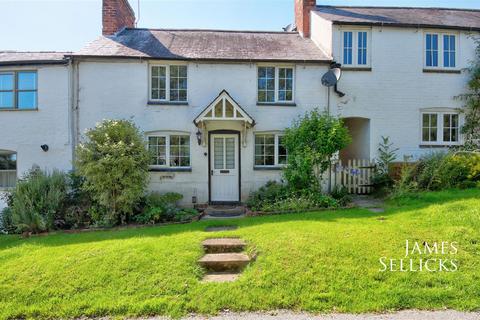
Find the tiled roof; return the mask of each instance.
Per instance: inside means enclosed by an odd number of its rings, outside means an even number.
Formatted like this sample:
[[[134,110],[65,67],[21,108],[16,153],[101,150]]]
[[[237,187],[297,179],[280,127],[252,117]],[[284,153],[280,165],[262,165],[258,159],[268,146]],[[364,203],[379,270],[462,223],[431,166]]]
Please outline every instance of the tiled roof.
[[[385,25],[411,27],[433,27],[453,29],[459,29],[480,31],[480,10],[466,9],[426,8],[394,7],[359,7],[337,6],[317,6],[315,12],[322,17],[335,23],[342,24]]]
[[[309,39],[305,39],[295,32],[260,32],[238,31],[204,30],[179,30],[127,28],[111,37],[101,37],[73,55],[108,57],[132,57],[181,60],[228,60],[235,61],[239,60],[258,61],[330,61],[331,59]]]
[[[69,52],[48,52],[44,51],[32,52],[8,51],[0,51],[0,65],[30,64],[57,64],[65,62],[65,55],[71,54]]]

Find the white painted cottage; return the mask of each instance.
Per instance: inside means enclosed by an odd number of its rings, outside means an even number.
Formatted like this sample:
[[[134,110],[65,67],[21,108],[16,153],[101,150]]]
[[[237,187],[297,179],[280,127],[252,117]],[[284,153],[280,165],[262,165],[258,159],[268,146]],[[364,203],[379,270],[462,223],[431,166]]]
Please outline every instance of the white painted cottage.
[[[349,7],[317,6],[314,0],[295,0],[296,31],[286,32],[146,29],[134,27],[134,13],[126,0],[103,0],[103,36],[76,53],[42,52],[0,52],[0,187],[8,188],[32,166],[70,170],[75,149],[83,132],[103,119],[132,119],[144,132],[150,149],[154,154],[151,165],[150,190],[175,191],[184,194],[184,204],[244,201],[251,192],[269,180],[280,179],[287,152],[282,145],[282,133],[298,115],[317,107],[345,119],[353,137],[353,143],[339,154],[341,159],[374,159],[381,136],[388,136],[399,150],[399,159],[406,155],[417,157],[430,150],[463,143],[459,132],[462,122],[461,103],[453,98],[465,90],[467,75],[462,71],[474,57],[475,41],[480,31],[480,10],[425,8]],[[322,75],[330,69],[332,62],[341,63],[342,77],[328,98],[328,89],[321,84]]]

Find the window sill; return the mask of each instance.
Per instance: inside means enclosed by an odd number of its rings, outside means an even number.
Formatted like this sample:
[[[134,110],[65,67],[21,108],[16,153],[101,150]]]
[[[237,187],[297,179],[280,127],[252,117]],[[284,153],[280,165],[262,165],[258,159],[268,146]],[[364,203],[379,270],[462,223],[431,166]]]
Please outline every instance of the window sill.
[[[297,106],[296,103],[292,102],[257,102],[257,106],[277,106],[284,107],[282,106],[289,107],[295,107]]]
[[[440,68],[436,69],[432,68],[424,68],[423,71],[425,73],[438,73],[455,74],[460,74],[461,72],[461,70],[459,69],[444,69]]]
[[[165,168],[157,167],[152,167],[147,171],[152,172],[192,172],[192,168],[190,167],[174,168],[176,167],[163,167]]]
[[[172,105],[176,106],[179,105],[183,106],[187,106],[189,105],[187,101],[148,101],[147,104],[150,105]]]
[[[422,148],[446,148],[458,146],[462,145],[457,143],[455,144],[420,144],[419,147]]]
[[[344,66],[340,68],[342,69],[340,70],[345,71],[349,71],[366,72],[371,72],[372,70],[372,68],[370,67],[346,67]]]
[[[10,108],[0,108],[0,112],[4,111],[9,112],[15,112],[20,111],[18,112],[35,111],[39,111],[39,109],[38,108],[32,109],[26,109]]]
[[[254,168],[253,169],[257,171],[279,171],[284,169],[284,166],[254,166]]]

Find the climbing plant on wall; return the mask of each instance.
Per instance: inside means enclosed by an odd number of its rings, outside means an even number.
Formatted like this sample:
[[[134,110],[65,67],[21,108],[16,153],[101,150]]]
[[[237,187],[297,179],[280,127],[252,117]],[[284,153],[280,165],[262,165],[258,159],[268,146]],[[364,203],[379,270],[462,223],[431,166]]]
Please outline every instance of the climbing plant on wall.
[[[456,97],[464,102],[465,123],[462,129],[462,133],[464,134],[465,142],[464,148],[470,150],[476,150],[480,149],[480,39],[476,39],[477,46],[475,52],[475,58],[470,68],[467,70],[470,77],[467,86],[467,92]]]

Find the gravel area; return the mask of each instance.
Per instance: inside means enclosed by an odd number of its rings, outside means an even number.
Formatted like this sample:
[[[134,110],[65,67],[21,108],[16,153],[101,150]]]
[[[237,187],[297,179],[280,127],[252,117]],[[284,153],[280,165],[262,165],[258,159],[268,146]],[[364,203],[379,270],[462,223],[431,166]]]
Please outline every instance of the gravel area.
[[[212,317],[194,315],[187,317],[181,319],[186,320],[271,320],[480,320],[480,312],[460,312],[451,310],[437,311],[427,311],[407,310],[394,313],[376,314],[340,314],[314,315],[307,313],[297,313],[289,311],[279,311],[264,313],[237,313],[225,312]],[[169,318],[159,317],[153,318],[146,318],[146,320],[164,320]]]

